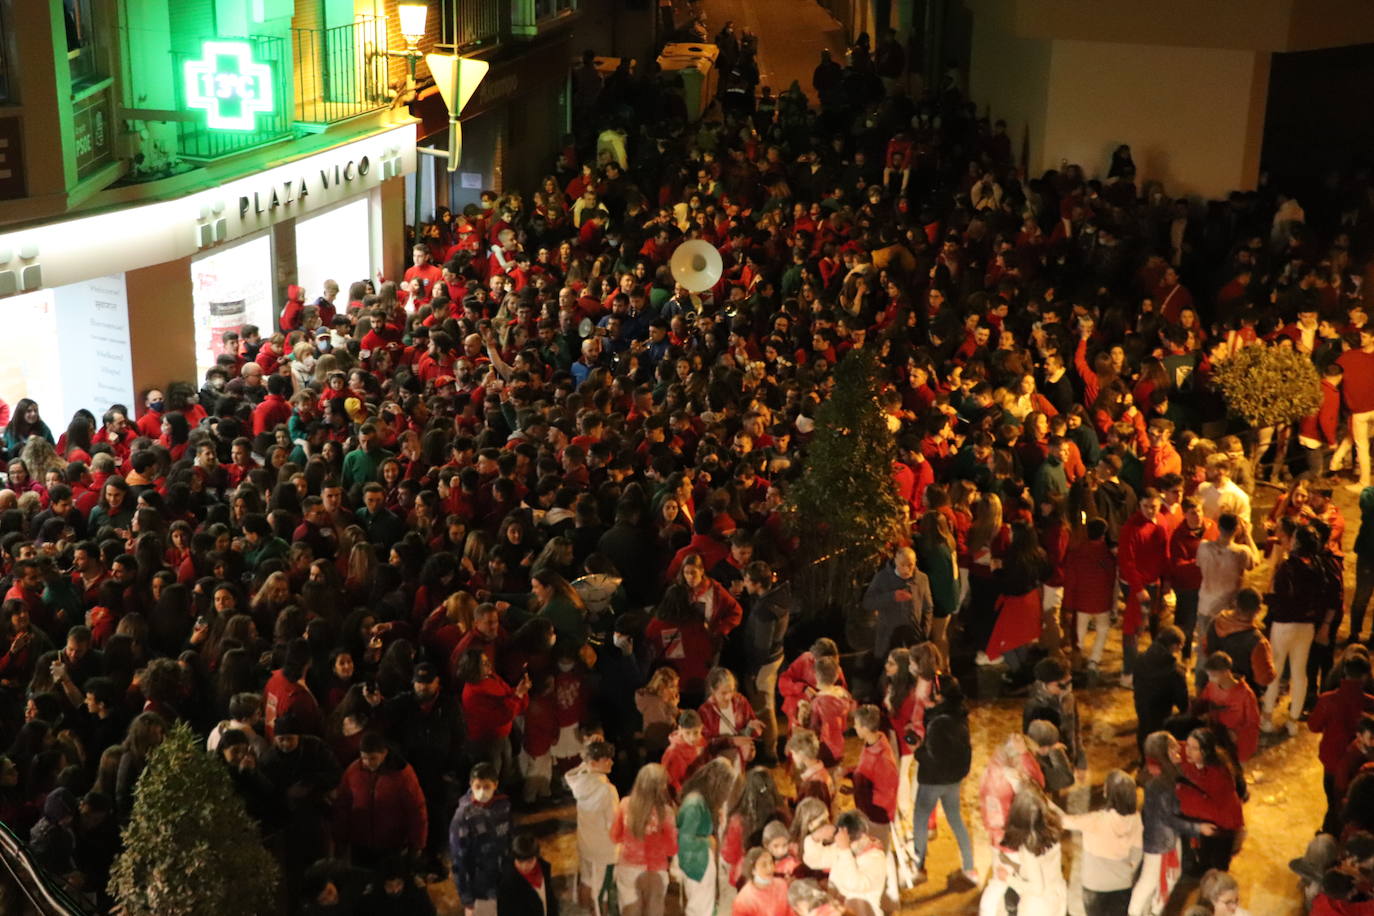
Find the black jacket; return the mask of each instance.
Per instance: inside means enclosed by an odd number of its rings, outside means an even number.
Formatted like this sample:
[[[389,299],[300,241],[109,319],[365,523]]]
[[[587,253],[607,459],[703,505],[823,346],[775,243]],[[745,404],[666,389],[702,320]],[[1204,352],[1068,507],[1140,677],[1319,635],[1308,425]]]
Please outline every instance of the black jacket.
[[[752,669],[782,658],[784,639],[794,605],[789,584],[784,582],[776,585],[764,595],[754,598],[744,621],[746,661]]]
[[[512,861],[506,864],[498,890],[497,899],[497,916],[559,916],[558,898],[552,883],[550,864],[541,858],[538,863],[543,874],[544,900],[542,904],[539,895],[526,879],[518,872]]]
[[[1133,682],[1133,694],[1140,738],[1163,728],[1165,721],[1176,712],[1186,711],[1189,701],[1186,679],[1175,658],[1160,643],[1154,643],[1137,658]]]
[[[915,754],[922,784],[947,785],[960,783],[968,774],[971,766],[971,743],[967,714],[956,686],[953,690],[946,688],[941,700],[927,711],[925,740],[916,748]]]

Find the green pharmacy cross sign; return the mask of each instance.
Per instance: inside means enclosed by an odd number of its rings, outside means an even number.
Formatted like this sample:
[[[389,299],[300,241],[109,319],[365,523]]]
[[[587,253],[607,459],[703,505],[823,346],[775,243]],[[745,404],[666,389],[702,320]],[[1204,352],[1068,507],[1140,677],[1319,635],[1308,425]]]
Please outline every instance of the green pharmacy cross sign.
[[[254,131],[256,113],[270,113],[275,109],[271,66],[252,61],[252,47],[247,41],[205,41],[202,46],[203,59],[184,62],[186,104],[189,108],[207,111],[207,127],[218,130]]]

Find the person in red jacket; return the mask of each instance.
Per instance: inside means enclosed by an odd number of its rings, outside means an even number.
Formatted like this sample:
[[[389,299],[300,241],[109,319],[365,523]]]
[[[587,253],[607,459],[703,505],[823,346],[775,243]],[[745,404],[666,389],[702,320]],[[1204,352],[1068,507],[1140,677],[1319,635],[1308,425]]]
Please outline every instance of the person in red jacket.
[[[732,904],[730,916],[790,916],[791,912],[788,902],[788,881],[775,876],[775,860],[767,850],[761,847],[754,847],[744,856],[742,872],[751,878],[739,891]]]
[[[370,868],[388,857],[402,854],[416,855],[424,849],[428,826],[428,813],[424,797],[413,769],[380,734],[369,732],[362,738],[359,758],[346,769],[338,787],[334,805],[336,842],[351,849],[353,864]]]
[[[1308,729],[1321,735],[1318,750],[1318,756],[1324,770],[1323,783],[1328,805],[1322,832],[1339,834],[1339,816],[1344,794],[1337,785],[1336,775],[1344,754],[1355,736],[1357,727],[1364,715],[1374,712],[1374,696],[1368,692],[1371,669],[1369,659],[1361,654],[1349,654],[1341,664],[1341,682],[1336,689],[1319,694],[1308,720]]]
[[[1308,469],[1316,478],[1326,474],[1325,458],[1339,442],[1340,386],[1345,372],[1339,364],[1333,362],[1324,367],[1321,387],[1323,400],[1317,411],[1303,418],[1299,423],[1298,440],[1306,454]]]
[[[1234,749],[1237,762],[1242,764],[1255,754],[1259,744],[1259,713],[1258,702],[1253,691],[1247,682],[1234,676],[1232,658],[1225,652],[1216,652],[1208,658],[1204,667],[1209,681],[1194,702],[1194,708],[1210,722],[1224,736],[1229,736],[1228,744]]]
[[[1189,734],[1179,768],[1181,778],[1177,784],[1180,812],[1184,817],[1214,824],[1217,829],[1211,834],[1198,837],[1197,867],[1203,871],[1212,868],[1227,871],[1234,851],[1236,836],[1244,827],[1243,802],[1237,787],[1243,784],[1235,765],[1212,731],[1207,728],[1197,728]]]
[[[495,766],[501,781],[509,781],[514,775],[510,738],[515,718],[526,710],[531,682],[527,672],[513,688],[497,674],[491,661],[481,649],[473,648],[464,655],[456,672],[457,679],[464,684],[462,691],[463,717],[467,735],[468,757],[474,761],[487,760]]]
[[[1168,578],[1176,596],[1175,623],[1185,635],[1183,657],[1191,657],[1192,639],[1196,625],[1198,604],[1202,575],[1197,560],[1198,546],[1205,541],[1213,541],[1219,537],[1217,523],[1204,516],[1196,500],[1186,497],[1181,503],[1184,518],[1173,530],[1169,540],[1169,555]]]
[[[305,290],[301,285],[292,284],[287,287],[287,300],[283,306],[279,321],[279,326],[282,332],[289,332],[300,328],[304,303]]]
[[[887,846],[887,835],[896,812],[899,776],[895,756],[887,736],[881,731],[882,713],[878,706],[870,704],[860,707],[854,714],[855,732],[863,743],[858,764],[851,773],[855,807],[867,817],[877,834]]]
[[[1117,561],[1106,541],[1107,523],[1104,518],[1088,519],[1085,530],[1087,539],[1067,550],[1063,564],[1064,590],[1063,609],[1075,616],[1077,644],[1081,659],[1086,659],[1087,671],[1095,673],[1102,659],[1109,627],[1109,615],[1115,599],[1117,576]],[[1090,652],[1087,643],[1090,623],[1095,627],[1095,642]]]
[[[662,755],[661,762],[674,793],[680,792],[683,784],[706,760],[701,718],[697,712],[692,710],[683,710],[679,716],[676,729],[669,735],[669,745]]]
[[[1148,422],[1147,433],[1150,445],[1145,457],[1144,466],[1144,484],[1149,487],[1158,487],[1160,479],[1169,474],[1181,474],[1182,468],[1181,457],[1172,443],[1174,424],[1165,418],[1157,417]]]
[[[838,658],[839,652],[836,643],[828,637],[820,637],[809,649],[797,658],[780,674],[778,686],[783,698],[782,710],[789,723],[794,724],[799,704],[815,695],[817,688],[815,665],[820,658]],[[842,687],[848,687],[843,672],[840,668],[837,683]]]
[[[267,379],[267,397],[253,409],[252,431],[254,436],[272,432],[278,424],[286,424],[290,419],[293,410],[288,400],[291,393],[291,380],[275,373]]]
[[[279,716],[289,713],[295,716],[300,728],[300,733],[318,736],[322,734],[323,721],[318,702],[306,684],[306,678],[311,664],[311,651],[306,639],[298,638],[288,643],[285,664],[272,673],[264,691],[264,726],[267,739],[273,738],[275,721]]]
[[[763,733],[763,723],[756,717],[748,700],[738,689],[735,674],[726,668],[716,667],[709,672],[706,682],[708,698],[698,710],[702,726],[702,734],[711,753],[719,753],[722,748],[731,747],[738,753],[741,764],[746,766],[755,757],[755,740]]]
[[[1122,686],[1131,687],[1138,636],[1146,612],[1153,616],[1160,597],[1160,582],[1167,570],[1168,558],[1168,540],[1166,531],[1157,518],[1161,503],[1159,493],[1152,488],[1145,488],[1138,504],[1138,510],[1122,524],[1119,534],[1118,555],[1118,572],[1126,596],[1125,611],[1122,620],[1123,665]]]
[[[857,704],[847,690],[839,684],[839,666],[837,658],[821,658],[815,665],[816,691],[798,711],[798,719],[806,727],[815,732],[819,741],[820,758],[825,765],[833,769],[841,764],[845,749],[844,735],[849,726],[851,716]],[[838,770],[835,775],[838,782]]]

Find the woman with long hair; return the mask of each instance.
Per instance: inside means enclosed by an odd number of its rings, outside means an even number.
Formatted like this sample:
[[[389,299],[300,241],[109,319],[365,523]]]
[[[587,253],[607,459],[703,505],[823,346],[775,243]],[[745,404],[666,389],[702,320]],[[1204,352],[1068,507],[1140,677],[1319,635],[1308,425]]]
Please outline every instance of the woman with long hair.
[[[527,673],[513,688],[497,674],[488,656],[480,649],[469,649],[460,660],[456,674],[462,684],[462,706],[467,738],[466,757],[472,761],[489,761],[496,767],[501,781],[510,781],[515,773],[510,737],[515,720],[527,707],[531,680]]]
[[[610,833],[611,840],[619,845],[614,872],[621,913],[625,916],[662,916],[667,892],[669,860],[678,852],[677,832],[667,773],[661,765],[650,763],[639,771],[630,794],[620,802]]]
[[[981,650],[986,646],[996,620],[998,591],[995,576],[1010,543],[1010,529],[1004,524],[1002,501],[995,493],[985,493],[973,505],[973,517],[967,536],[969,595],[969,608],[964,623],[966,640]],[[980,661],[986,661],[985,654]]]
[[[1046,555],[1039,545],[1034,528],[1027,522],[1018,520],[1012,526],[1011,541],[1000,569],[995,573],[994,582],[997,592],[996,605],[996,620],[985,651],[978,653],[978,664],[994,664],[1003,658],[1013,676],[1025,667],[1029,649],[1040,637],[1042,620],[1042,586],[1050,571]]]
[[[705,680],[719,649],[720,641],[739,622],[741,613],[738,603],[727,591],[707,575],[700,554],[689,554],[684,560],[677,577],[655,609],[654,616],[646,628],[645,637],[654,663],[666,663],[679,672],[684,709],[699,705],[705,694]]]
[[[11,455],[17,454],[27,442],[30,436],[38,436],[53,444],[54,438],[48,426],[41,418],[37,402],[29,398],[22,398],[16,404],[4,433],[4,446]]]
[[[1007,888],[1018,895],[1017,916],[1062,916],[1067,910],[1067,886],[1062,869],[1062,828],[1058,813],[1038,787],[1028,786],[1018,791],[1012,803],[1003,840],[1003,859],[1011,865]]]
[[[1198,839],[1195,860],[1189,874],[1198,875],[1212,867],[1226,871],[1234,854],[1238,851],[1244,828],[1243,795],[1244,779],[1230,754],[1210,728],[1198,728],[1189,733],[1178,768],[1180,776],[1177,786],[1179,809],[1183,816],[1216,825],[1213,832]]]
[[[676,820],[678,839],[678,865],[684,876],[686,897],[683,916],[711,916],[716,906],[719,844],[730,811],[735,805],[742,788],[742,781],[734,765],[724,758],[716,757],[703,765],[683,784],[680,795],[681,803]]]
[[[146,765],[150,753],[166,739],[167,722],[155,712],[142,712],[132,721],[123,745],[123,751],[118,767],[115,786],[115,804],[121,820],[127,821],[132,811],[135,786]]]
[[[915,546],[922,571],[926,573],[930,588],[933,607],[930,638],[947,658],[949,650],[948,627],[950,618],[958,610],[960,593],[957,544],[949,521],[945,514],[935,509],[923,514],[919,522]]]
[[[1215,830],[1214,825],[1183,817],[1177,792],[1182,754],[1180,743],[1167,731],[1157,731],[1146,737],[1144,744],[1145,773],[1144,798],[1142,807],[1143,855],[1141,870],[1131,895],[1129,912],[1141,916],[1159,916],[1165,907],[1181,873],[1182,837],[1210,836]]]

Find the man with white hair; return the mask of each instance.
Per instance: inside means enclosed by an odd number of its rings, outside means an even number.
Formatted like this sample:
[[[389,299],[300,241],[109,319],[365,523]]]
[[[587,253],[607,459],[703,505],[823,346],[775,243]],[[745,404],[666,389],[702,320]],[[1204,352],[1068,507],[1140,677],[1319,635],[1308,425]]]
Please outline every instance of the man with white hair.
[[[895,552],[891,564],[886,565],[875,574],[866,591],[862,603],[863,610],[875,616],[874,629],[873,655],[881,663],[885,660],[889,650],[905,631],[905,636],[900,640],[903,644],[924,639],[933,610],[933,600],[927,576],[917,568],[916,553],[910,547],[901,547]]]

